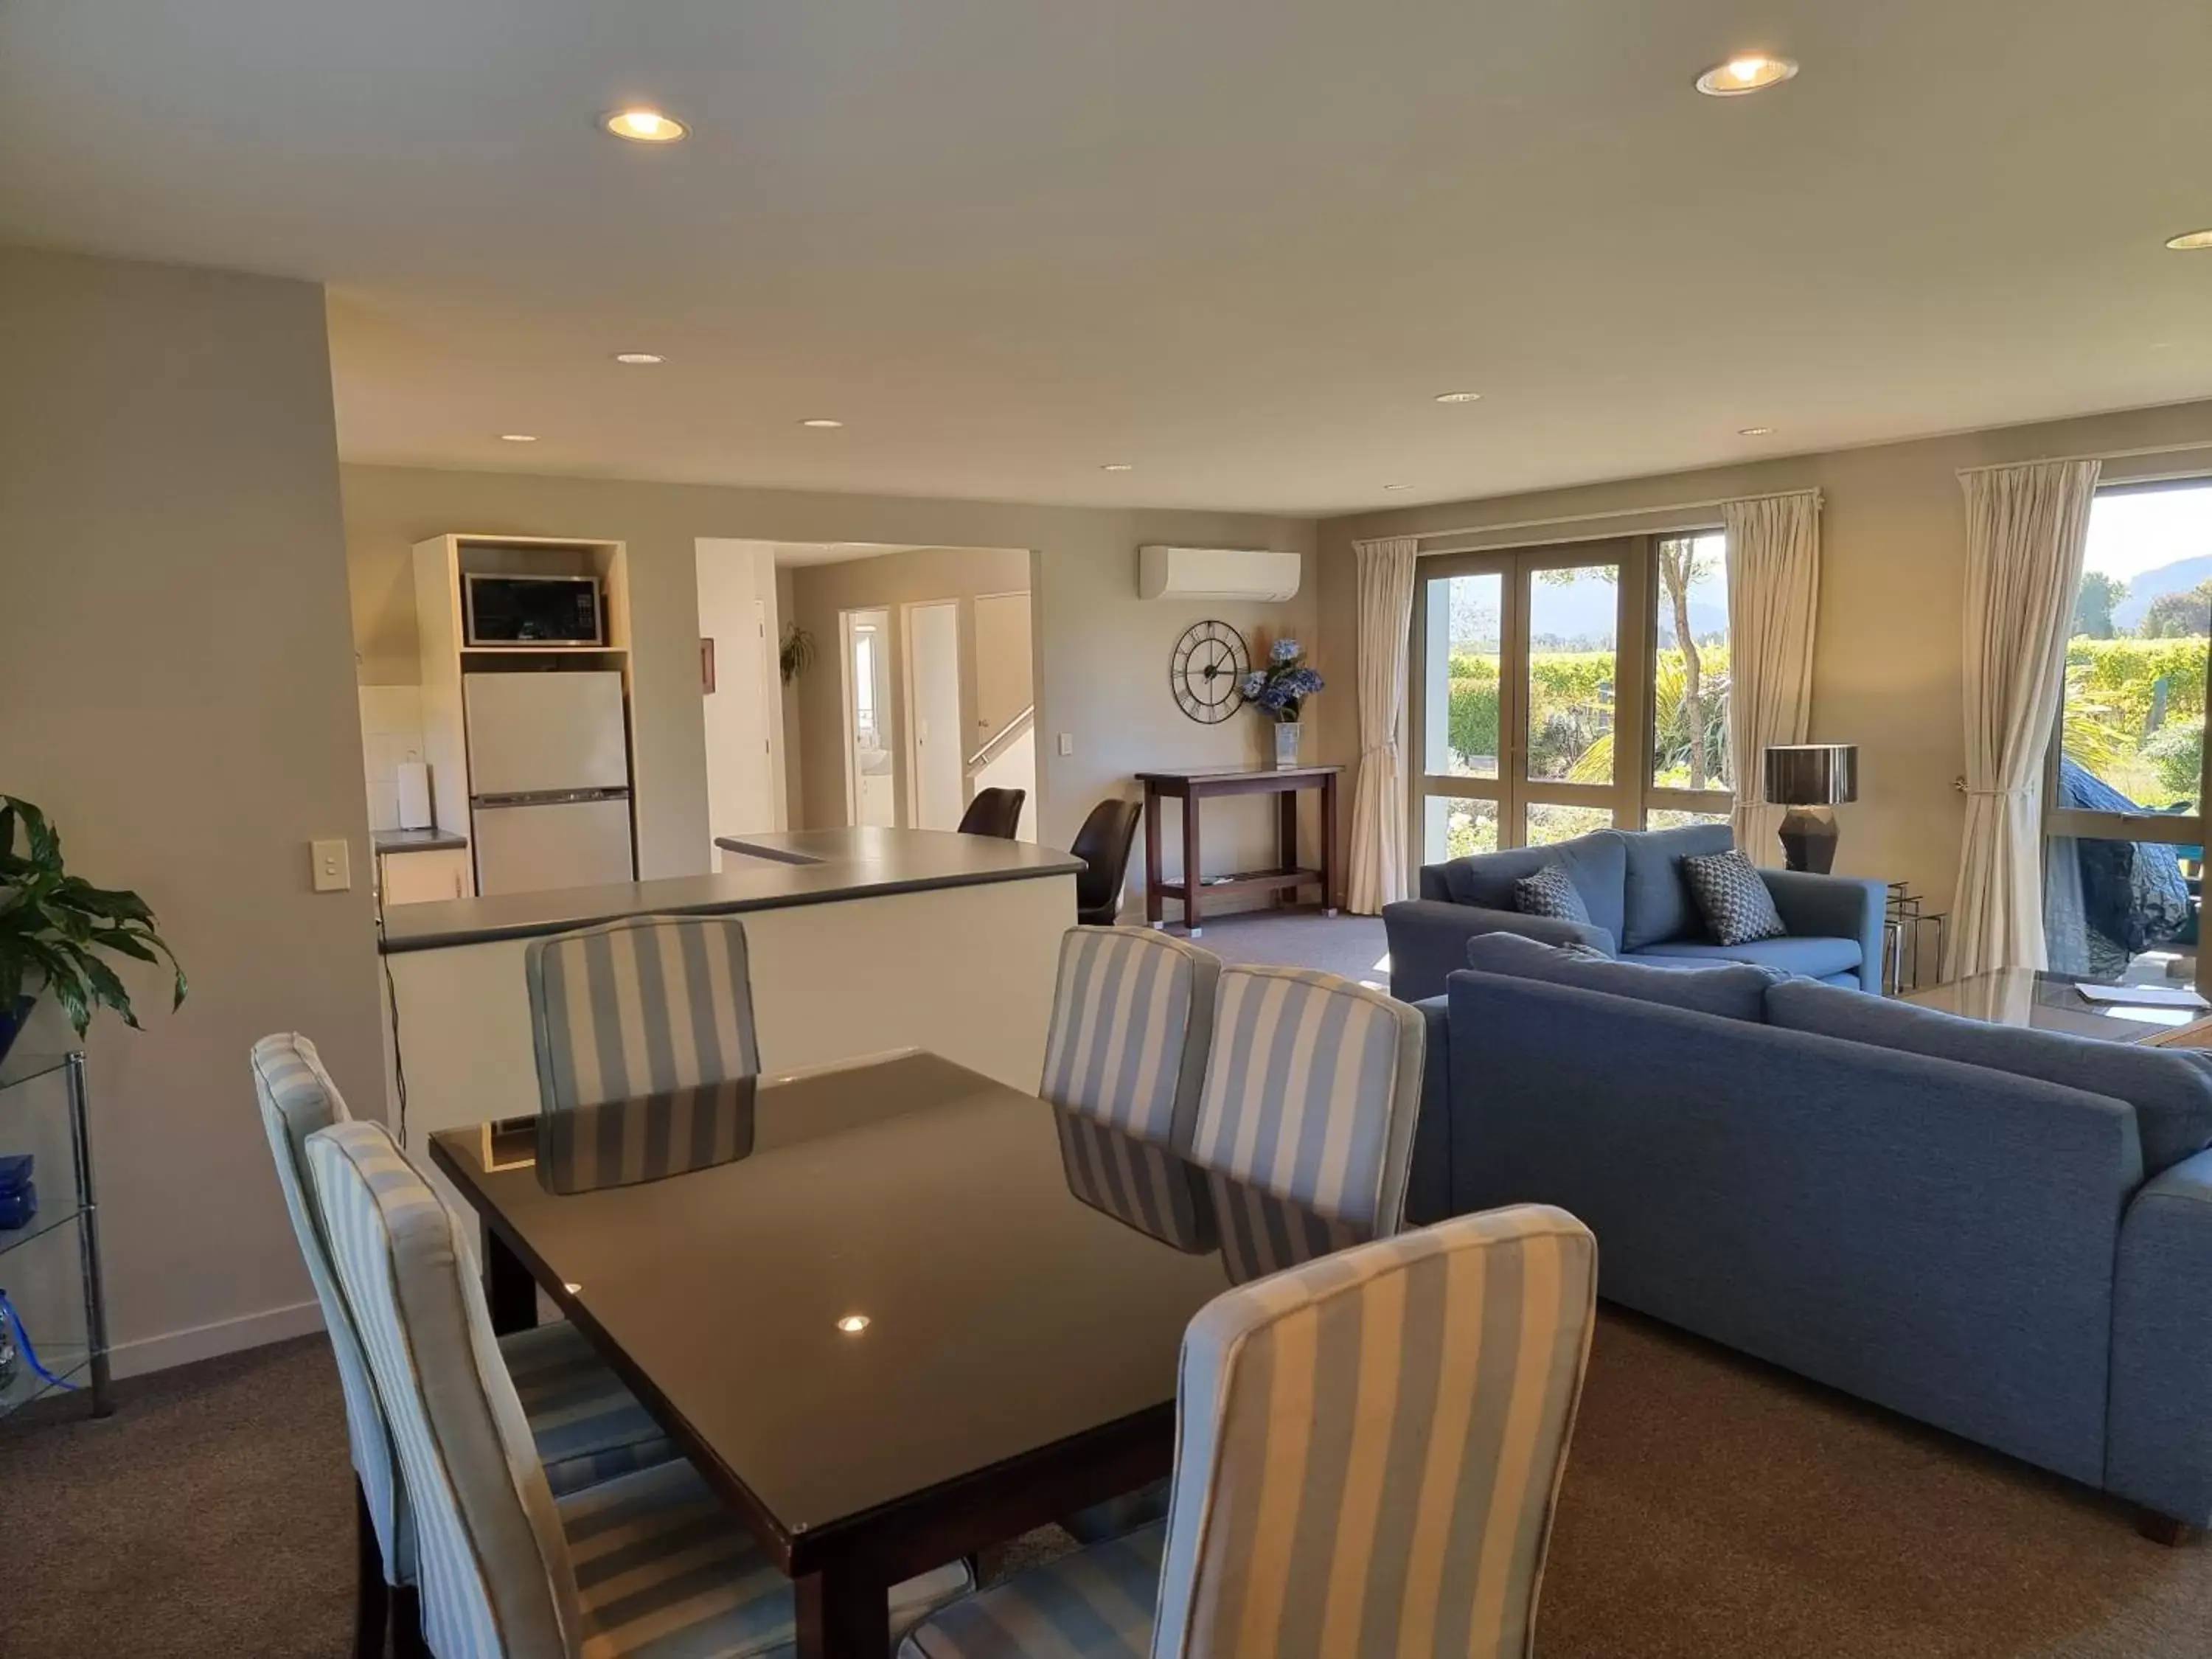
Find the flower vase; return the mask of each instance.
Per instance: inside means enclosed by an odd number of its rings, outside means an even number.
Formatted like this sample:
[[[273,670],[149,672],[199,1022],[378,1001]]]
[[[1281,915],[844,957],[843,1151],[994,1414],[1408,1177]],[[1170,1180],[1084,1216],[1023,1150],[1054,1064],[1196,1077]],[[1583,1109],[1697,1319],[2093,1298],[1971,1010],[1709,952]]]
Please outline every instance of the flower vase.
[[[1274,765],[1277,770],[1296,769],[1300,763],[1301,722],[1292,721],[1279,721],[1274,726]]]
[[[0,1006],[0,1060],[4,1060],[35,1003],[35,998],[22,994],[12,1006]]]

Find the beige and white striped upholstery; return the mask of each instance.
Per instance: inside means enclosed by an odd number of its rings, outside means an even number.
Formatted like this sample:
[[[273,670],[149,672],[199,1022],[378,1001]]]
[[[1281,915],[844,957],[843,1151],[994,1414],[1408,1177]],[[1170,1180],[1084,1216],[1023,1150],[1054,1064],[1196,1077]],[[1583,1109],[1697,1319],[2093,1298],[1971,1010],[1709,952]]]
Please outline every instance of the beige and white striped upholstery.
[[[1216,1659],[1299,1655],[1316,1659],[1496,1659],[1530,1654],[1541,1575],[1593,1326],[1596,1275],[1595,1241],[1579,1222],[1554,1208],[1522,1206],[1456,1218],[1346,1251],[1222,1295],[1194,1319],[1183,1341],[1173,1507],[1165,1523],[1032,1570],[944,1610],[916,1629],[900,1650],[903,1659]],[[1147,1554],[1160,1563],[1156,1580],[1143,1571]]]
[[[380,1124],[354,1122],[318,1132],[307,1146],[316,1201],[331,1243],[337,1279],[361,1333],[417,1521],[423,1638],[435,1659],[616,1659],[629,1655],[689,1659],[745,1659],[787,1650],[795,1632],[795,1602],[788,1583],[723,1510],[688,1463],[660,1464],[555,1499],[535,1456],[515,1392],[493,1341],[478,1275],[460,1225]],[[910,1620],[969,1586],[966,1568],[954,1565],[908,1582],[892,1593],[893,1614]]]
[[[1188,1146],[1205,1073],[1219,963],[1217,957],[1164,933],[1133,928],[1078,927],[1063,935],[1040,1095],[1048,1101],[1133,1135],[1182,1150]]]
[[[308,1268],[340,1370],[352,1455],[375,1528],[389,1582],[411,1583],[414,1567],[412,1529],[382,1413],[359,1340],[336,1281],[318,1212],[310,1199],[304,1145],[310,1133],[350,1117],[342,1096],[325,1072],[313,1042],[295,1033],[263,1037],[251,1052],[257,1099],[301,1253]],[[556,1322],[501,1339],[501,1355],[523,1400],[537,1451],[555,1492],[565,1492],[676,1456],[675,1448],[571,1324]]]
[[[1231,966],[1220,972],[1212,1039],[1191,1156],[1212,1171],[1288,1200],[1375,1237],[1390,1235],[1401,1223],[1421,1081],[1425,1036],[1423,1018],[1411,1006],[1334,975],[1284,968]]]
[[[525,953],[542,1107],[550,1111],[703,1088],[757,1074],[759,1065],[743,926],[732,916],[646,916],[535,940]]]

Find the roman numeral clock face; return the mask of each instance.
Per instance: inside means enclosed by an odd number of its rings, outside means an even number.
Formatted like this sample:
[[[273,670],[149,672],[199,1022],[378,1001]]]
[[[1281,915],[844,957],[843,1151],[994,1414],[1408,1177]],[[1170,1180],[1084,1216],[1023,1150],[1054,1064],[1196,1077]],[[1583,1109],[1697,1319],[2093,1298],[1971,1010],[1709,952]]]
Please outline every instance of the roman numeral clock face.
[[[1194,625],[1178,640],[1170,661],[1170,683],[1178,705],[1190,719],[1206,724],[1220,723],[1243,706],[1243,683],[1250,671],[1250,658],[1245,641],[1233,626],[1210,619]]]

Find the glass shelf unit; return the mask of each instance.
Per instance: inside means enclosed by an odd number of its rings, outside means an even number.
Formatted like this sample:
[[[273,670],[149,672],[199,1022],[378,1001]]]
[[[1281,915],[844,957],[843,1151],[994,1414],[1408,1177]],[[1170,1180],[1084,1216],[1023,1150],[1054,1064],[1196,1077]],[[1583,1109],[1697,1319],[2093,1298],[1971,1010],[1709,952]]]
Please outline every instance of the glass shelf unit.
[[[28,1406],[72,1394],[83,1396],[95,1416],[112,1411],[107,1344],[87,1121],[88,1095],[82,1052],[41,1054],[18,1051],[0,1062],[0,1156],[31,1153],[39,1204],[23,1227],[0,1230],[0,1282],[22,1326],[10,1375],[0,1379],[0,1420]]]

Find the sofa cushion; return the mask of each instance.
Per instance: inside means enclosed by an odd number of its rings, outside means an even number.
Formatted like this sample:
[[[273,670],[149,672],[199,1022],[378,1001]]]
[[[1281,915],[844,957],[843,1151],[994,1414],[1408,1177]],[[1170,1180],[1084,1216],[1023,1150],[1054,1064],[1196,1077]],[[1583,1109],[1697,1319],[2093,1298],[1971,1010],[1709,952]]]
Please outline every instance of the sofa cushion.
[[[1628,959],[1656,964],[1746,963],[1789,974],[1818,979],[1856,972],[1862,963],[1863,948],[1856,939],[1832,937],[1786,937],[1753,941],[1733,946],[1684,940],[1668,941],[1632,954]]]
[[[1559,949],[1509,933],[1477,934],[1467,943],[1468,966],[1478,971],[1575,987],[1733,1019],[1764,1023],[1765,994],[1778,977],[1766,969],[1737,963],[1705,968],[1659,966],[1601,958],[1588,951]]]
[[[1622,925],[1626,836],[1606,830],[1550,846],[1522,848],[1455,860],[1441,866],[1447,896],[1453,902],[1508,912],[1516,909],[1514,883],[1550,864],[1563,865],[1583,899],[1592,923],[1619,939]]]
[[[2020,1077],[2034,1078],[2124,1102],[2134,1108],[2146,1174],[2155,1174],[2212,1144],[2212,1073],[2185,1053],[1972,1020],[1911,1004],[1800,981],[1785,981],[1768,991],[1766,1018],[1775,1024],[1906,1052],[1965,1062]]]
[[[1515,882],[1516,908],[1522,914],[1587,924],[1591,920],[1587,908],[1564,866],[1554,862]]]
[[[1678,865],[1705,923],[1706,934],[1714,943],[1732,946],[1783,937],[1787,931],[1758,870],[1741,852],[1732,848],[1715,854],[1686,855]]]
[[[1733,846],[1733,831],[1728,824],[1712,824],[1624,835],[1620,838],[1624,844],[1624,909],[1620,925],[1613,929],[1624,953],[1668,939],[1705,938],[1704,924],[1677,865],[1682,856],[1724,851]]]

